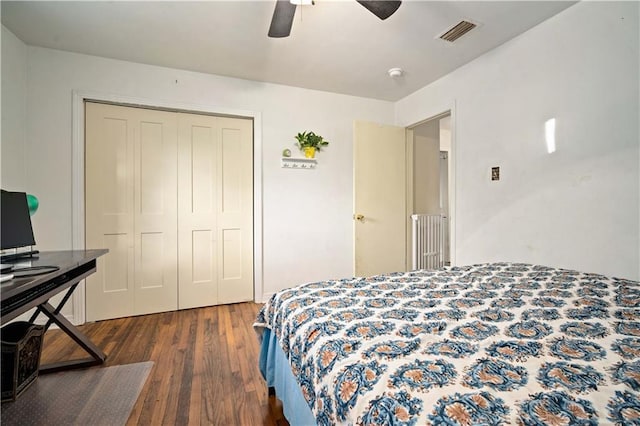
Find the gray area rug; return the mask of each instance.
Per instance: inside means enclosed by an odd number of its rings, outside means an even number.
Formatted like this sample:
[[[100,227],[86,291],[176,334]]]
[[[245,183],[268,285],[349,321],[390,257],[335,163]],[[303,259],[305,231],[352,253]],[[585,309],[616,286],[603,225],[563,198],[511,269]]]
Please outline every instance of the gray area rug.
[[[33,425],[125,425],[150,372],[154,362],[147,362],[101,368],[94,368],[42,375],[13,402],[3,403],[1,407],[1,425],[18,425],[22,426]]]

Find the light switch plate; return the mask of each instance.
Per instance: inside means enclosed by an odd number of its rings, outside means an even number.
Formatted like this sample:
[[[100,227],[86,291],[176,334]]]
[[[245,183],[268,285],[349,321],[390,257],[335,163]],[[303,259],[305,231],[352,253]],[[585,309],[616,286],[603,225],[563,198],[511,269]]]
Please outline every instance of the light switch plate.
[[[492,181],[496,181],[500,180],[500,167],[492,167],[491,170],[491,179]]]

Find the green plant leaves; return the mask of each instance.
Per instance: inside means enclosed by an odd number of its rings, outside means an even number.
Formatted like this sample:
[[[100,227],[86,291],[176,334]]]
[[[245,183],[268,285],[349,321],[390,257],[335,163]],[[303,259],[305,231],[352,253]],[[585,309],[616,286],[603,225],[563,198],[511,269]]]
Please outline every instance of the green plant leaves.
[[[306,147],[314,147],[319,152],[323,146],[324,147],[330,143],[321,136],[316,134],[312,131],[305,131],[301,133],[299,133],[294,137],[297,141],[297,146],[302,150]]]

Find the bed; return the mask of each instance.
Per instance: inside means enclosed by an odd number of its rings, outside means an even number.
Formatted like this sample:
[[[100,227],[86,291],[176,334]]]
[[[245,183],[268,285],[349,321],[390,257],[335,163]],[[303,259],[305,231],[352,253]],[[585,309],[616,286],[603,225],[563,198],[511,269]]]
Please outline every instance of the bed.
[[[284,413],[291,424],[446,425],[550,424],[555,425],[640,424],[640,282],[593,274],[521,263],[490,263],[459,267],[451,267],[311,283],[278,292],[261,308],[254,326],[261,340],[260,369],[268,385],[283,402]]]

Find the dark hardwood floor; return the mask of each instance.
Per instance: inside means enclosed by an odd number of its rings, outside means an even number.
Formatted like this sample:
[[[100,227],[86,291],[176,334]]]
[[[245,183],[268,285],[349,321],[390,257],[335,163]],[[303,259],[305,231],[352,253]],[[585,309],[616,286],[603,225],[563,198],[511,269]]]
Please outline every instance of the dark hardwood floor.
[[[108,354],[105,366],[120,365],[153,360],[154,366],[128,421],[129,425],[289,425],[282,413],[282,406],[276,398],[268,395],[266,385],[258,369],[259,344],[252,326],[260,305],[253,303],[241,303],[96,322],[83,325],[79,328]],[[43,363],[87,356],[61,330],[50,330],[46,333],[42,357]]]

